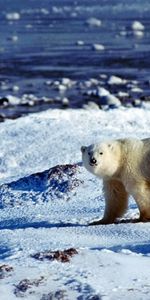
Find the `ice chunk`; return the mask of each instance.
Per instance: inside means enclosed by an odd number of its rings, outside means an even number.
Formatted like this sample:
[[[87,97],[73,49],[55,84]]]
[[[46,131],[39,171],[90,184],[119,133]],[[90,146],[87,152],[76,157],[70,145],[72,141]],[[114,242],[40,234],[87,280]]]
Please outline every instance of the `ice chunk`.
[[[138,21],[134,21],[132,24],[132,29],[136,31],[143,31],[145,29],[144,25],[140,22]]]
[[[18,105],[21,101],[20,98],[17,97],[12,95],[7,95],[7,98],[10,104],[14,105]]]
[[[7,13],[6,15],[6,19],[12,21],[19,20],[20,18],[20,14],[17,12],[10,12],[12,13]]]
[[[121,79],[120,77],[112,75],[109,79],[108,82],[109,85],[116,85],[125,84],[127,81],[125,79]]]
[[[104,88],[103,87],[99,87],[98,90],[98,96],[103,97],[101,96],[106,96],[110,94],[110,92]]]
[[[131,26],[135,35],[139,37],[142,37],[144,35],[144,31],[145,27],[144,26],[141,22],[137,21],[135,21],[131,24],[133,25]]]
[[[80,40],[78,40],[77,43],[78,46],[83,46],[84,45],[84,41]]]
[[[98,27],[101,26],[102,23],[101,20],[100,20],[96,18],[92,17],[92,18],[87,19],[86,24],[88,24],[90,26],[94,26]]]
[[[101,51],[105,50],[105,49],[104,45],[100,44],[93,44],[92,48],[97,51]]]
[[[68,78],[62,78],[62,82],[61,80],[62,85],[69,87],[72,85],[72,81]]]

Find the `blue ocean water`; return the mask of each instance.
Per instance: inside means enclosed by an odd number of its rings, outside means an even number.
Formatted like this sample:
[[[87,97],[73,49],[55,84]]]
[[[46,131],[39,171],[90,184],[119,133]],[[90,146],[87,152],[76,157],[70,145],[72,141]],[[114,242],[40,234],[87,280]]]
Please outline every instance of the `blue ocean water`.
[[[110,0],[46,0],[42,1],[38,0],[28,0],[24,1],[16,0],[0,0],[0,64],[0,96],[4,97],[8,94],[16,95],[20,97],[25,93],[29,94],[31,93],[39,97],[46,96],[50,97],[55,95],[55,92],[50,89],[45,83],[49,80],[59,80],[64,77],[80,81],[92,78],[97,78],[99,74],[116,75],[127,78],[138,79],[142,86],[150,80],[150,61],[149,57],[150,49],[150,0],[144,0],[127,1]],[[132,24],[135,21],[139,21],[144,25],[144,29],[139,32],[132,30]],[[101,26],[89,26],[87,22],[91,17],[101,21]],[[104,51],[95,51],[93,48],[94,44],[99,44],[104,46]],[[81,96],[80,99],[72,101],[72,106],[75,107],[81,106]],[[13,89],[14,85],[19,87],[19,89]],[[149,86],[143,87],[149,91]]]

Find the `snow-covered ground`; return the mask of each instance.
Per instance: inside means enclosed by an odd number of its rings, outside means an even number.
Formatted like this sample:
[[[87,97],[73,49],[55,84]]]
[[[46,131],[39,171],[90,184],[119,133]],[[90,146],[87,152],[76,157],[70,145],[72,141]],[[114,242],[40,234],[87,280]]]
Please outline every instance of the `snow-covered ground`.
[[[98,141],[105,140],[109,138],[132,137],[144,138],[150,136],[150,110],[148,106],[144,108],[122,108],[108,111],[94,110],[51,110],[24,117],[13,121],[9,120],[0,124],[0,259],[0,300],[29,299],[38,300],[61,299],[75,300],[120,299],[149,299],[150,287],[149,275],[150,263],[150,223],[132,223],[102,226],[87,226],[88,222],[103,215],[104,205],[101,181],[90,174],[80,165],[81,159],[80,147]],[[73,247],[79,252],[72,257],[69,262],[61,262],[57,260],[38,260],[31,256],[39,252],[68,249]],[[130,199],[129,209],[125,217],[132,218],[137,217],[138,211],[133,199]]]

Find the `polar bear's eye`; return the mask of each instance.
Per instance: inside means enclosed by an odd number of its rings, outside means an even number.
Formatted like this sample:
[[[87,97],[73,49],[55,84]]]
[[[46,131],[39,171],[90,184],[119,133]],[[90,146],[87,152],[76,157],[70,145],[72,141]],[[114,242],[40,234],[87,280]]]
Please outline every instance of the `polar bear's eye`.
[[[98,153],[101,155],[103,155],[103,152]]]

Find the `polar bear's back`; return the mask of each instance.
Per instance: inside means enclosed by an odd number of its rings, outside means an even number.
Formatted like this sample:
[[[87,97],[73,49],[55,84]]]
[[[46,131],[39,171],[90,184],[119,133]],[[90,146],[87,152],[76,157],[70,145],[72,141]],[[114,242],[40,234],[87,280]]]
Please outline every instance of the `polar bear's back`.
[[[142,139],[143,142],[145,147],[148,149],[148,147],[150,151],[150,138],[145,138],[147,139]]]
[[[146,180],[150,181],[150,138],[142,139],[136,139],[131,138],[127,139],[122,139],[118,140],[121,146],[122,151],[122,156],[124,156],[124,169],[126,174],[132,174],[136,179],[140,181],[142,180]]]

